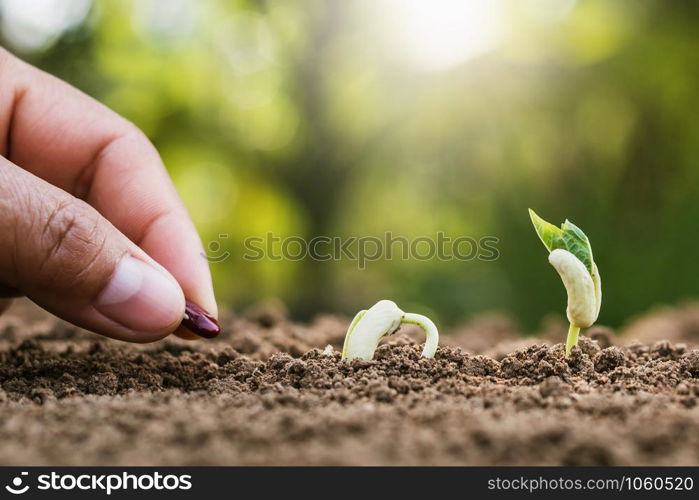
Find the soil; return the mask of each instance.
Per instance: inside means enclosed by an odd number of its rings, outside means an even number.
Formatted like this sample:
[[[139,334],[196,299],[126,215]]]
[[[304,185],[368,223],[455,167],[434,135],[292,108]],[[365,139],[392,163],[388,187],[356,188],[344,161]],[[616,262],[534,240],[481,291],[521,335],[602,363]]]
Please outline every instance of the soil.
[[[173,338],[143,347],[99,338],[20,303],[0,319],[0,464],[5,465],[260,465],[497,464],[528,465],[699,465],[699,350],[695,349],[699,335],[688,334],[690,304],[677,311],[674,330],[672,310],[663,311],[662,339],[652,337],[640,318],[618,335],[606,328],[592,328],[566,360],[560,343],[566,328],[559,320],[548,320],[537,337],[523,339],[512,322],[498,315],[485,316],[446,334],[434,360],[420,358],[420,331],[404,328],[378,348],[375,361],[340,362],[339,351],[349,319],[323,315],[307,326],[289,322],[281,306],[260,306],[240,316],[224,316],[222,336],[212,341],[186,342]],[[643,332],[644,343],[631,341],[633,332]],[[657,311],[647,319],[657,324]]]

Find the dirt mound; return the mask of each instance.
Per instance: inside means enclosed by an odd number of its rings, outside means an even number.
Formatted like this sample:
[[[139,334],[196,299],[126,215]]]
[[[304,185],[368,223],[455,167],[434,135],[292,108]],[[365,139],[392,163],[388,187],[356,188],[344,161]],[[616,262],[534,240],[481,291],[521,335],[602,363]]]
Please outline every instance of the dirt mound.
[[[688,302],[676,307],[663,307],[657,308],[631,322],[623,331],[623,340],[628,341],[636,341],[644,343],[652,343],[659,340],[667,340],[685,343],[691,346],[699,346],[699,302]]]
[[[563,357],[562,345],[537,344],[494,358],[468,353],[457,347],[440,347],[434,360],[420,358],[419,332],[406,331],[378,348],[375,361],[341,362],[338,351],[307,347],[340,344],[347,323],[328,316],[307,327],[290,324],[283,316],[272,320],[265,316],[264,323],[255,317],[228,318],[224,337],[212,343],[170,340],[144,347],[99,340],[59,321],[11,316],[0,321],[0,464],[129,464],[523,464],[699,464],[699,351],[667,342],[601,348],[598,342],[584,338],[568,360]]]

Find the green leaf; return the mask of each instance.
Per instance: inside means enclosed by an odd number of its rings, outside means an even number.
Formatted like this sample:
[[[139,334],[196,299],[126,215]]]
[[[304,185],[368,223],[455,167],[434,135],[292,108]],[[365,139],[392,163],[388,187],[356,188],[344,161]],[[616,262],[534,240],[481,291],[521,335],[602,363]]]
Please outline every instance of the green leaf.
[[[567,250],[577,257],[585,266],[592,276],[593,270],[593,259],[591,247],[588,238],[579,228],[569,221],[567,219],[562,226],[564,247]]]
[[[546,248],[550,252],[557,248],[562,248],[562,242],[563,230],[547,222],[541,218],[531,209],[529,209],[529,214],[535,229],[539,237]]]
[[[589,240],[582,230],[567,220],[559,228],[541,219],[533,210],[529,209],[529,213],[535,229],[538,235],[545,246],[550,252],[556,249],[563,249],[568,251],[578,258],[585,266],[592,276],[593,270],[593,256]]]

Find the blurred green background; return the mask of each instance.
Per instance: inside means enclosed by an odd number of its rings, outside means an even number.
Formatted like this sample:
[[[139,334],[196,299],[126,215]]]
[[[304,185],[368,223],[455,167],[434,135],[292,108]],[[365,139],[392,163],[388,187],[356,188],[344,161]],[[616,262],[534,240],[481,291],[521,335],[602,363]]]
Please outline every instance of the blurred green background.
[[[696,294],[699,205],[699,49],[699,2],[650,0],[358,0],[312,1],[146,0],[130,1],[1,0],[0,29],[3,45],[30,62],[70,82],[139,125],[157,146],[206,243],[218,242],[232,257],[212,265],[219,301],[237,308],[271,296],[285,300],[295,318],[304,319],[319,311],[355,312],[381,298],[394,298],[403,308],[428,313],[447,325],[482,311],[505,311],[530,330],[548,313],[564,314],[565,292],[530,224],[526,208],[557,224],[567,217],[586,230],[602,275],[605,297],[599,323],[617,326],[655,304],[671,303]],[[386,230],[410,238],[442,231],[451,236],[498,236],[500,258],[494,262],[381,260],[360,271],[354,261],[244,261],[242,241],[249,236],[264,236],[269,230],[277,235],[382,236]]]

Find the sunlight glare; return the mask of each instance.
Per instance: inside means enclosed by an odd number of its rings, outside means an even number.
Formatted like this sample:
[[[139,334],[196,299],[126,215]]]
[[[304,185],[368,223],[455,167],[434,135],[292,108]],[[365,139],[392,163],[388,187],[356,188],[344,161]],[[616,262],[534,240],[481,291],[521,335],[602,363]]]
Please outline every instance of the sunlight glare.
[[[505,24],[504,6],[502,0],[389,0],[390,12],[395,15],[395,19],[403,47],[409,57],[417,64],[426,69],[437,70],[446,69],[495,49],[502,42],[505,32]]]
[[[0,24],[3,34],[14,47],[27,52],[41,51],[49,46],[64,32],[81,24],[89,13],[91,5],[91,0],[1,0],[0,5]]]

